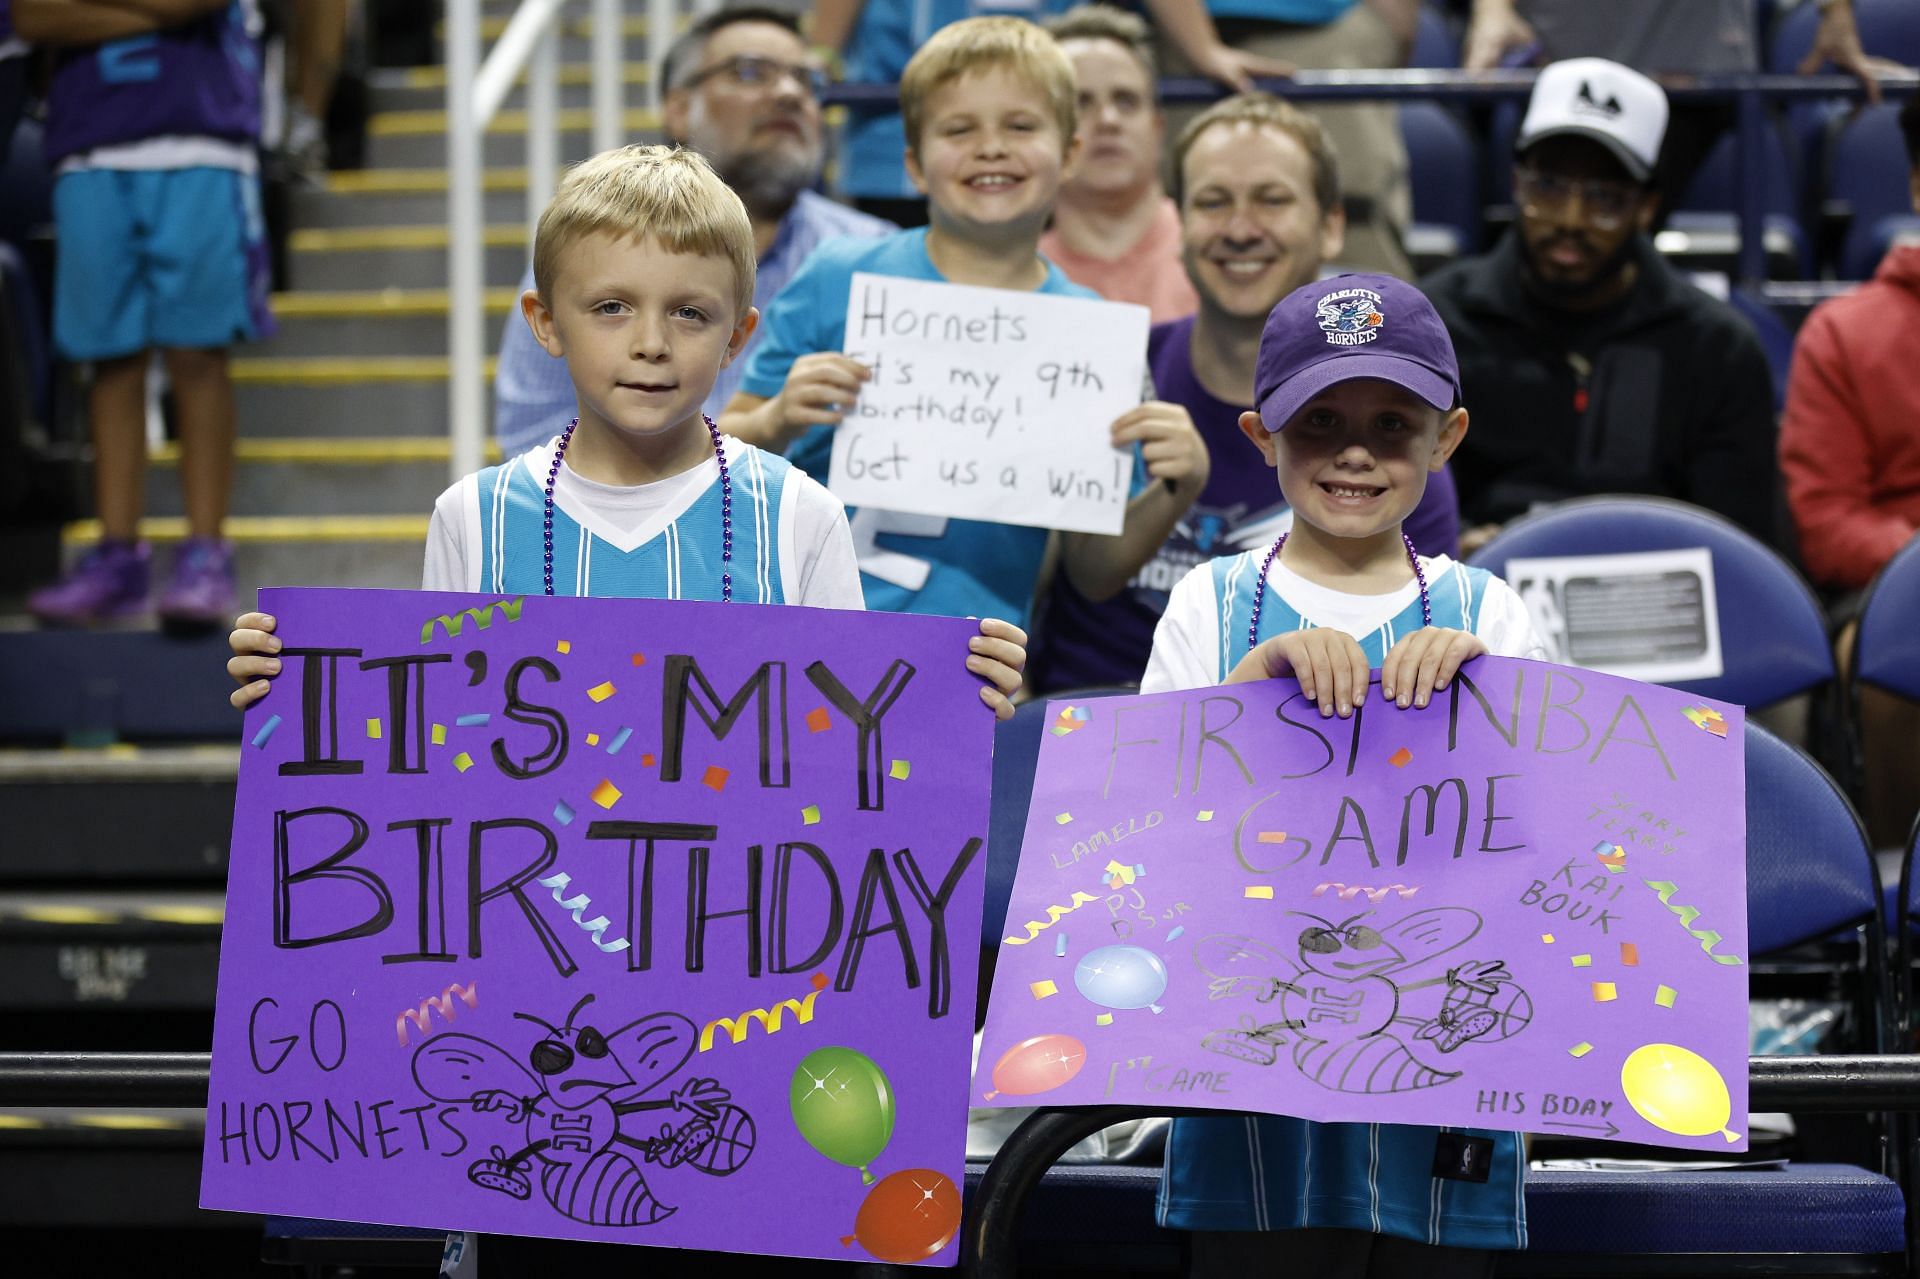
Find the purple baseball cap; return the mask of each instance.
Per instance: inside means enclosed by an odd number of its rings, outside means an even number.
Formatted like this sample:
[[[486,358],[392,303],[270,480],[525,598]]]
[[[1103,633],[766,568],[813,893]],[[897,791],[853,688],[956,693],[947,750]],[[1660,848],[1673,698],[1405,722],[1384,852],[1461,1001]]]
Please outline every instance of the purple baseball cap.
[[[1381,379],[1404,388],[1438,410],[1448,411],[1459,399],[1460,381],[1453,344],[1433,305],[1418,288],[1393,277],[1375,274],[1346,274],[1304,285],[1278,302],[1266,321],[1257,356],[1254,402],[1268,432],[1278,432],[1312,398],[1339,382],[1367,378]]]

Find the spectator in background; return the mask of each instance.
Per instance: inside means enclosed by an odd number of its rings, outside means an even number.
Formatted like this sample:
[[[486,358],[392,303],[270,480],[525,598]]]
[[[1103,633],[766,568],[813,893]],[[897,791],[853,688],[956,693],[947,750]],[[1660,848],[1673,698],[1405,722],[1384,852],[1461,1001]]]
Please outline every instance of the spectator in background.
[[[0,0],[0,165],[4,165],[9,153],[12,135],[24,109],[27,85],[27,44],[14,34],[10,10],[12,0]]]
[[[818,70],[812,65],[793,13],[773,8],[737,6],[702,18],[669,49],[660,74],[667,88],[662,120],[667,138],[701,153],[745,204],[754,228],[758,265],[753,305],[763,310],[819,242],[835,236],[873,237],[895,229],[881,220],[844,207],[813,192],[823,163]],[[506,322],[495,379],[495,431],[503,456],[512,457],[554,438],[575,415],[576,397],[563,360],[548,355],[536,342],[516,307]],[[747,359],[760,335],[756,331],[741,354],[723,368],[703,408],[716,419],[737,388]],[[522,293],[535,287],[531,265],[519,285]]]
[[[292,69],[283,149],[300,173],[314,179],[328,168],[327,119],[341,71],[349,24],[349,0],[294,0],[290,46]]]
[[[810,33],[815,45],[842,60],[845,80],[858,83],[897,84],[910,58],[940,29],[966,18],[1000,15],[1039,20],[1068,10],[1074,0],[814,0]],[[927,222],[926,202],[909,179],[904,164],[907,142],[899,113],[893,110],[851,108],[841,151],[840,191],[863,209],[908,227]],[[1182,53],[1187,74],[1200,74],[1238,91],[1252,87],[1250,76],[1288,75],[1288,65],[1233,49],[1219,39],[1200,0],[1142,0],[1154,23]]]
[[[1774,427],[1770,373],[1759,339],[1734,311],[1690,285],[1664,262],[1644,233],[1658,203],[1650,185],[1667,117],[1666,95],[1646,76],[1601,59],[1576,59],[1542,69],[1519,133],[1514,178],[1519,220],[1491,253],[1447,265],[1424,283],[1457,348],[1473,428],[1453,459],[1468,554],[1491,537],[1500,525],[1539,504],[1592,493],[1643,493],[1676,498],[1715,510],[1769,543],[1776,541]]]
[[[15,0],[14,21],[22,38],[57,48],[47,104],[46,158],[58,174],[53,194],[56,234],[54,340],[63,358],[93,365],[88,401],[101,541],[61,581],[30,596],[29,608],[44,624],[79,625],[147,610],[150,550],[138,537],[145,469],[145,376],[152,350],[163,355],[177,405],[188,538],[179,549],[159,606],[164,623],[214,627],[233,614],[232,547],[221,537],[231,489],[236,414],[226,348],[272,331],[257,171],[261,100],[258,18],[251,5],[227,0],[143,0],[139,6],[72,0]]]
[[[1602,57],[1650,74],[1753,73],[1761,68],[1755,0],[1610,0],[1473,0],[1463,59],[1467,70],[1483,70],[1502,65],[1545,63],[1581,57]],[[1733,121],[1733,108],[1726,102],[1681,103],[1673,112],[1654,184],[1668,204],[1677,201],[1717,140]],[[1851,0],[1807,0],[1818,6],[1820,18],[1811,47],[1798,70],[1806,75],[1829,64],[1860,79],[1871,102],[1880,100],[1876,75],[1899,69],[1896,64],[1868,56],[1862,47]]]
[[[1915,359],[1915,336],[1920,333],[1920,246],[1896,246],[1883,258],[1873,280],[1850,295],[1821,304],[1804,323],[1796,343],[1780,437],[1780,459],[1804,563],[1816,584],[1843,595],[1835,613],[1847,621],[1837,646],[1843,663],[1851,657],[1855,613],[1863,589],[1920,528],[1920,366]],[[1920,795],[1913,745],[1920,740],[1920,708],[1872,688],[1861,687],[1867,826],[1878,848],[1903,843]],[[1912,98],[1900,112],[1915,210],[1920,212],[1920,98]]]
[[[1030,685],[1040,692],[1139,681],[1172,587],[1197,564],[1271,543],[1293,518],[1271,475],[1237,423],[1254,402],[1256,356],[1267,317],[1279,300],[1318,277],[1325,262],[1340,256],[1344,226],[1336,155],[1316,119],[1267,94],[1246,94],[1215,104],[1187,126],[1174,147],[1173,172],[1181,216],[1183,261],[1201,301],[1196,315],[1153,327],[1149,340],[1149,368],[1159,397],[1186,408],[1213,458],[1208,483],[1152,560],[1111,600],[1094,604],[1062,576],[1055,579],[1030,668]],[[1458,523],[1452,479],[1444,468],[1431,477],[1405,528],[1422,554],[1455,555]]]
[[[1274,65],[1331,70],[1366,70],[1404,66],[1417,26],[1420,0],[1206,0],[1203,30],[1189,35],[1163,23],[1168,43],[1161,60],[1168,75],[1193,75],[1196,66],[1184,51],[1186,45],[1216,39]],[[1375,102],[1349,105],[1316,105],[1309,110],[1323,125],[1340,159],[1347,225],[1341,261],[1356,268],[1410,278],[1412,268],[1402,243],[1412,213],[1408,165],[1396,103]],[[1189,114],[1175,111],[1175,128],[1182,128]]]
[[[1053,226],[1040,240],[1040,250],[1072,279],[1108,299],[1148,306],[1155,324],[1192,314],[1199,303],[1180,261],[1180,215],[1159,180],[1166,124],[1157,99],[1158,84],[1150,32],[1139,16],[1105,4],[1081,5],[1045,24],[1073,62],[1078,86],[1080,157],[1055,202]]]

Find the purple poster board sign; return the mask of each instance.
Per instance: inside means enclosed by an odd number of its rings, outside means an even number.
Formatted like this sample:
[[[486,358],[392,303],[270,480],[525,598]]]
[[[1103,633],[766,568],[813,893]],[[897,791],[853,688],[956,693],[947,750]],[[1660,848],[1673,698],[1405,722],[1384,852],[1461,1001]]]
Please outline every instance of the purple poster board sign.
[[[730,1251],[955,1265],[993,726],[963,665],[973,622],[756,606],[616,600],[510,600],[418,592],[275,590],[261,596],[286,646],[283,678],[246,717],[218,995],[201,1198],[208,1208]]]
[[[1352,721],[1322,720],[1291,680],[1051,706],[977,1072],[975,1098],[991,1105],[1138,1104],[1277,1113],[1310,1119],[1505,1128],[1725,1151],[1745,1147],[1747,1023],[1743,721],[1740,708],[1622,679],[1538,663],[1480,657],[1424,711],[1399,711],[1374,694]]]

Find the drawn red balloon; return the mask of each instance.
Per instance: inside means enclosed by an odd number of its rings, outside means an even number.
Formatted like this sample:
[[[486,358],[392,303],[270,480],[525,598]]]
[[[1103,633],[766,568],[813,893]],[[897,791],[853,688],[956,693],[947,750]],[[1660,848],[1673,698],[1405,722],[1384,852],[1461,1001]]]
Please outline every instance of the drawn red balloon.
[[[856,1215],[855,1234],[843,1240],[844,1244],[856,1241],[874,1257],[882,1262],[907,1263],[927,1260],[942,1251],[958,1232],[962,1217],[962,1194],[951,1179],[943,1173],[928,1169],[909,1169],[892,1173],[873,1186]]]
[[[993,1070],[993,1083],[997,1092],[1020,1096],[1045,1092],[1062,1085],[1076,1076],[1086,1061],[1085,1045],[1073,1036],[1055,1033],[1032,1037],[1013,1046],[1000,1057]]]

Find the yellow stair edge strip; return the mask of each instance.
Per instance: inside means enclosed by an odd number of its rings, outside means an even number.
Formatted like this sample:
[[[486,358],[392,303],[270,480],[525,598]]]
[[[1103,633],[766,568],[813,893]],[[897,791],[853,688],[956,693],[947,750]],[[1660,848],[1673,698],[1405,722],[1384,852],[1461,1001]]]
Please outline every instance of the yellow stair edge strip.
[[[365,383],[446,381],[449,376],[449,360],[443,356],[314,356],[310,357],[236,357],[230,361],[230,373],[235,385],[347,385]],[[484,361],[483,374],[489,383],[494,377],[496,360],[491,356]]]
[[[497,39],[504,33],[508,20],[507,16],[489,15],[480,19],[480,35],[483,40]],[[588,16],[564,20],[563,28],[564,34],[579,37],[591,37],[592,23]],[[631,37],[640,37],[646,34],[646,18],[638,16],[627,16],[622,19],[622,34]],[[446,22],[436,23],[435,38],[444,42],[446,36]]]
[[[369,117],[367,128],[370,137],[414,136],[444,136],[448,130],[447,114],[442,108],[377,112]],[[527,111],[518,108],[498,111],[484,132],[503,135],[524,134],[527,130]],[[556,126],[560,132],[589,132],[593,126],[593,112],[588,108],[563,108],[556,113]],[[660,128],[660,118],[657,112],[641,108],[626,108],[622,114],[622,125],[628,131],[650,131]]]
[[[236,462],[262,464],[287,463],[349,465],[387,465],[411,463],[447,463],[450,458],[450,442],[443,436],[399,437],[241,438],[235,442],[234,454]],[[170,466],[179,464],[179,443],[169,440],[154,448],[149,459],[156,465]],[[487,440],[485,457],[489,464],[502,460],[497,441]]]
[[[328,193],[345,195],[426,194],[446,193],[449,176],[444,168],[389,168],[335,171],[324,176],[324,188]],[[480,185],[484,191],[526,191],[527,175],[524,167],[483,168]]]
[[[406,68],[402,83],[404,88],[424,90],[444,90],[446,86],[444,65]],[[559,66],[558,81],[561,86],[577,86],[590,85],[594,79],[591,63],[564,63]],[[645,62],[631,61],[624,64],[624,82],[631,85],[645,84],[650,80],[651,70]],[[524,71],[512,82],[517,87],[526,85],[527,77]]]
[[[293,231],[289,237],[289,248],[295,252],[339,252],[432,249],[444,250],[448,247],[449,233],[445,226],[393,225],[384,226],[332,228],[309,228]],[[522,223],[488,225],[482,229],[483,245],[495,247],[523,247],[527,241],[527,227]]]
[[[359,515],[351,516],[234,516],[225,521],[224,534],[236,544],[344,543],[378,541],[425,543],[429,519],[424,515]],[[148,517],[140,521],[139,534],[145,540],[165,544],[177,543],[187,537],[187,524],[182,517]],[[63,527],[63,543],[68,546],[84,546],[97,541],[101,532],[97,519],[72,522]],[[48,907],[42,910],[79,909]]]
[[[326,291],[303,290],[274,294],[270,302],[275,318],[323,318],[378,319],[436,316],[445,317],[449,310],[448,291],[444,289],[405,289],[398,287],[378,290]],[[483,307],[490,314],[504,314],[518,307],[519,291],[513,288],[497,287],[483,290]]]

